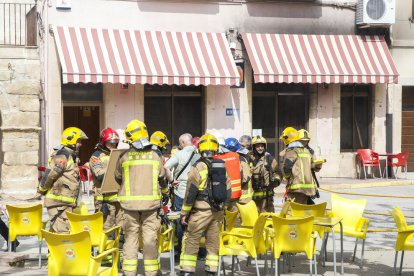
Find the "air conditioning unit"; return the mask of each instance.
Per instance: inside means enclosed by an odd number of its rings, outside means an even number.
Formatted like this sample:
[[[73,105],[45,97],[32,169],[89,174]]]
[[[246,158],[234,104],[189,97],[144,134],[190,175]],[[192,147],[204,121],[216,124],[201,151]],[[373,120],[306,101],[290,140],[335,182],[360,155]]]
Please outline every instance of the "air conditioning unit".
[[[389,25],[395,23],[395,4],[397,0],[358,0],[356,15],[356,25]]]

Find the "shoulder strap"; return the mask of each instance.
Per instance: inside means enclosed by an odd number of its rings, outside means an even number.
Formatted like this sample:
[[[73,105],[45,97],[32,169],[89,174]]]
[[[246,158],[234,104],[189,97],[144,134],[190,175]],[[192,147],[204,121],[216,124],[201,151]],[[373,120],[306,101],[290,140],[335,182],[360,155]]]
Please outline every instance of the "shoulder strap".
[[[177,179],[178,179],[180,175],[181,175],[188,165],[192,159],[195,153],[195,151],[193,151],[190,157],[186,163],[177,175],[176,178]]]

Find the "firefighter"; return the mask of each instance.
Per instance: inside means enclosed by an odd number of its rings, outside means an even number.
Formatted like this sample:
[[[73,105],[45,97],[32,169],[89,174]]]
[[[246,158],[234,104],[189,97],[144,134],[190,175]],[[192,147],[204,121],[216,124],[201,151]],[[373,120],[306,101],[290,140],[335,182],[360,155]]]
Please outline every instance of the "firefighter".
[[[160,269],[158,254],[158,240],[157,236],[161,223],[158,213],[160,208],[160,200],[168,196],[168,188],[165,178],[165,172],[162,159],[155,152],[151,150],[147,129],[145,124],[138,120],[132,120],[127,126],[125,130],[125,135],[130,147],[126,152],[121,155],[117,163],[115,171],[115,179],[120,186],[118,194],[118,200],[124,213],[124,225],[125,241],[123,249],[124,253],[123,264],[123,269],[124,275],[137,275],[139,238],[141,235],[143,239],[143,245],[144,265],[145,275],[157,275]]]
[[[108,166],[111,150],[116,149],[120,140],[119,136],[116,131],[111,128],[106,128],[101,131],[99,143],[96,145],[95,150],[90,159],[89,164],[93,178],[95,197],[94,196],[95,212],[103,211],[104,217],[104,230],[107,230],[116,225],[121,226],[122,218],[122,212],[117,197],[117,193],[108,193],[102,194],[101,190],[101,186]]]
[[[284,177],[287,180],[285,200],[303,204],[314,204],[312,198],[315,197],[317,191],[313,180],[312,169],[314,167],[313,156],[309,150],[299,140],[304,138],[299,136],[299,132],[291,129],[285,129],[281,137],[281,138],[287,146],[282,164],[282,169]]]
[[[236,138],[230,137],[225,140],[225,144],[227,149],[238,154],[239,156],[239,167],[241,178],[241,190],[242,192],[240,197],[236,202],[240,204],[245,204],[252,200],[253,192],[251,180],[250,161],[249,162],[250,157],[248,149],[244,148],[239,142]],[[233,207],[233,210],[229,208],[231,211],[235,210]]]
[[[157,131],[153,133],[150,138],[150,143],[152,146],[152,150],[156,152],[161,159],[162,157],[163,162],[165,161],[163,156],[163,152],[168,148],[166,148],[168,144],[170,144],[169,140],[168,140],[166,135],[162,132],[161,131]]]
[[[181,221],[183,225],[188,225],[183,240],[183,247],[180,261],[181,275],[193,275],[196,269],[197,255],[199,249],[199,245],[203,232],[205,233],[207,253],[205,267],[205,275],[215,275],[218,269],[219,257],[219,235],[224,214],[224,203],[230,199],[231,187],[230,179],[227,174],[223,160],[214,160],[213,156],[217,153],[219,146],[217,139],[212,134],[207,134],[200,137],[199,148],[201,157],[192,167],[188,175],[188,179],[184,201],[181,213]],[[215,183],[213,187],[212,183]]]
[[[280,172],[277,165],[277,162],[270,153],[266,152],[267,145],[266,138],[259,136],[252,137],[252,145],[253,159],[251,164],[252,180],[252,186],[254,191],[253,198],[257,206],[259,213],[264,212],[274,212],[273,198],[274,194],[274,188],[280,185]]]
[[[76,202],[78,197],[80,188],[79,179],[79,171],[76,163],[78,152],[82,144],[82,139],[89,139],[82,130],[76,127],[69,127],[63,131],[61,139],[61,145],[55,148],[49,159],[49,163],[48,168],[44,174],[38,188],[39,193],[45,194],[44,205],[47,209],[50,222],[50,231],[57,233],[69,233],[69,223],[65,211],[71,212],[76,206]]]
[[[250,151],[251,149],[251,144],[252,138],[248,135],[242,135],[239,139],[239,143],[245,148]]]

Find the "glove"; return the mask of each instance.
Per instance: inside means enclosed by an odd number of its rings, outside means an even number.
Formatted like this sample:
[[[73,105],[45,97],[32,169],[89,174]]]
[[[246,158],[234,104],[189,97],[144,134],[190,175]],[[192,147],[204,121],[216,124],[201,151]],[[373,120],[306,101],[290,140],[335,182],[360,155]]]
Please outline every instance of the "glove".
[[[168,204],[169,200],[169,196],[167,194],[163,194],[162,196],[162,200],[161,201],[163,206],[166,206]]]

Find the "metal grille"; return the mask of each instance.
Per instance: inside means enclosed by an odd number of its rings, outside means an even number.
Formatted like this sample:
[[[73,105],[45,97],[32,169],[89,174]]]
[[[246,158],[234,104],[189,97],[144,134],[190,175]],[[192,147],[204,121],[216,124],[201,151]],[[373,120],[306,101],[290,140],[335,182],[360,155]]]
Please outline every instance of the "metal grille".
[[[386,7],[386,3],[385,5],[384,0],[370,0],[367,2],[366,11],[368,16],[372,19],[377,20],[381,18],[385,13]]]
[[[37,28],[36,13],[36,4],[18,3],[0,3],[0,45],[27,46],[37,46],[37,37],[36,32]]]

